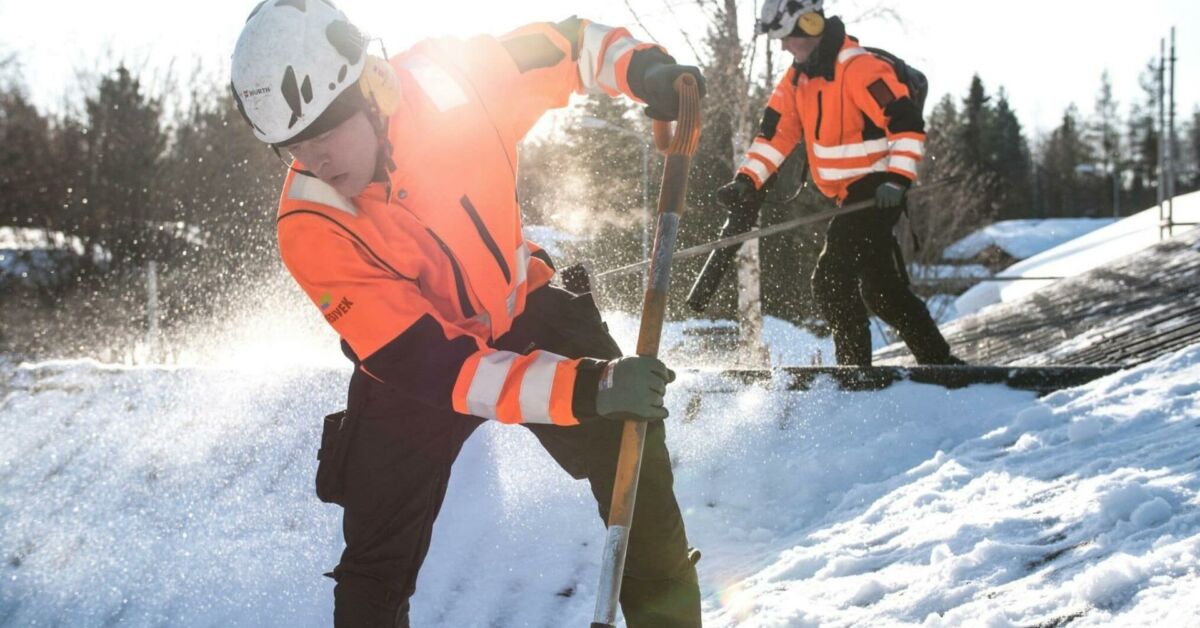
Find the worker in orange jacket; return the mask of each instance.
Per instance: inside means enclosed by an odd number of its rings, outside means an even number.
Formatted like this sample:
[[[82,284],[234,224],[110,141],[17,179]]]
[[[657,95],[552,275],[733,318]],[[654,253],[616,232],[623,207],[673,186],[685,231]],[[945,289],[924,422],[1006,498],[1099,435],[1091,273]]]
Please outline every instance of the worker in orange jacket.
[[[874,199],[875,208],[833,218],[812,279],[814,300],[831,329],[839,365],[871,365],[871,337],[866,306],[899,332],[921,364],[959,364],[922,301],[912,293],[893,229],[906,206],[905,193],[917,177],[917,165],[924,153],[925,132],[922,114],[892,62],[846,34],[843,22],[838,17],[824,17],[823,0],[766,0],[757,31],[782,41],[782,47],[796,59],[774,90],[762,118],[761,129],[738,168],[734,180],[718,191],[718,199],[731,210],[730,220],[754,225],[768,185],[789,153],[803,139],[813,181],[819,190],[840,205]]]
[[[343,350],[355,364],[346,412],[327,419],[318,472],[318,496],[344,506],[345,551],[334,572],[336,626],[408,626],[408,607],[454,462],[465,440],[485,420],[524,425],[572,477],[589,480],[602,520],[608,516],[623,420],[650,422],[620,602],[629,626],[700,626],[697,576],[674,491],[663,423],[665,387],[675,375],[654,357],[625,357],[606,329],[589,294],[576,295],[548,284],[556,271],[546,252],[524,238],[516,195],[517,144],[546,110],[566,105],[572,92],[623,95],[646,105],[648,116],[670,120],[679,113],[674,78],[698,69],[679,65],[662,48],[635,40],[627,31],[576,18],[526,26],[504,36],[426,40],[389,59],[368,53],[368,39],[325,0],[269,0],[254,9],[232,54],[232,91],[256,138],[294,158],[282,191],[277,220],[280,255],[295,280],[342,339]]]

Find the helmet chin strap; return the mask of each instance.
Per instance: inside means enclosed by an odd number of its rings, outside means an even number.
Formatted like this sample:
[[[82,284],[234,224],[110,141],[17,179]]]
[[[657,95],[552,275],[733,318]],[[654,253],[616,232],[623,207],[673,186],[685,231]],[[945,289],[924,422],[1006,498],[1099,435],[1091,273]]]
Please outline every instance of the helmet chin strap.
[[[391,195],[391,183],[390,174],[396,170],[396,166],[392,157],[393,147],[388,136],[388,129],[391,115],[383,115],[374,92],[370,92],[370,98],[365,99],[368,110],[368,117],[375,132],[377,143],[377,155],[373,180],[385,184],[386,197],[390,199]],[[379,42],[385,63],[389,58],[386,48],[381,38],[375,38]]]
[[[289,170],[298,174],[304,175],[316,178],[316,175],[312,172],[308,170],[297,169],[292,164],[294,161],[290,163],[282,157],[282,152],[277,144],[269,144],[269,145],[281,163],[285,165]]]

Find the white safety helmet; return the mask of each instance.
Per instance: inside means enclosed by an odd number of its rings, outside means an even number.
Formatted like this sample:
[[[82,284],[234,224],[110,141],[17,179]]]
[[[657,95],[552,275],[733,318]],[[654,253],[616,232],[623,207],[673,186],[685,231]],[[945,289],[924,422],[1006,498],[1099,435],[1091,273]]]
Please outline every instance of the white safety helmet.
[[[259,140],[272,145],[284,145],[314,134],[311,126],[348,89],[357,85],[367,58],[364,37],[329,0],[265,0],[256,7],[245,24],[232,55],[231,87],[238,106]]]
[[[773,39],[780,39],[793,35],[815,37],[820,35],[824,32],[825,20],[823,14],[823,0],[764,0],[760,18],[756,25],[756,34],[764,34]]]

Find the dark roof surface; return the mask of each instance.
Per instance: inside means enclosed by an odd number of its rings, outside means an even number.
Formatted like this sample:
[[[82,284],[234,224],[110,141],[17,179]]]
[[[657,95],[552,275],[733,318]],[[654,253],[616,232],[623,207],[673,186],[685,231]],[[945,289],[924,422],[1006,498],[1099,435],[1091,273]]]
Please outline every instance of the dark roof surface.
[[[955,354],[973,365],[1135,365],[1200,341],[1200,228],[1078,276],[1061,280],[1017,301],[999,304],[946,325],[942,329]],[[875,364],[913,364],[911,356],[902,343],[879,350],[875,355]]]

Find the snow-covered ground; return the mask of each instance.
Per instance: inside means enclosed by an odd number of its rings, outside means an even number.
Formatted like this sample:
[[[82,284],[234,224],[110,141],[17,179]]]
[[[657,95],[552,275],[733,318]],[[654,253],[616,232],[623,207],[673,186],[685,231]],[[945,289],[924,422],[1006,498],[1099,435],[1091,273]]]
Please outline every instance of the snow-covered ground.
[[[1017,263],[999,273],[997,277],[1030,277],[1047,279],[1000,282],[984,282],[963,293],[956,302],[957,314],[963,316],[976,312],[991,304],[1016,300],[1054,282],[1056,277],[1076,276],[1106,263],[1148,248],[1160,242],[1159,209],[1155,206],[1124,219],[1076,238]],[[1174,218],[1175,222],[1200,223],[1200,191],[1174,198]],[[1173,229],[1175,235],[1188,231],[1195,226],[1178,226]]]
[[[1076,617],[1074,625],[1187,625],[1200,615],[1200,478],[1200,345],[1150,364],[1041,399],[994,385],[951,391],[907,382],[875,393],[849,393],[827,386],[803,393],[784,391],[781,383],[746,387],[703,372],[686,372],[668,394],[677,489],[693,543],[705,553],[700,566],[706,626],[1029,625]],[[332,581],[320,576],[336,563],[340,548],[339,509],[317,502],[311,491],[320,416],[342,406],[347,368],[292,359],[272,362],[230,359],[215,367],[117,367],[79,361],[0,366],[0,625],[323,626],[330,622]],[[490,424],[479,430],[462,452],[412,608],[415,626],[586,626],[593,608],[603,531],[586,487],[559,470],[523,428]],[[734,391],[704,394],[689,413],[696,389]],[[798,360],[814,348],[796,347]],[[626,324],[613,318],[619,337]]]

